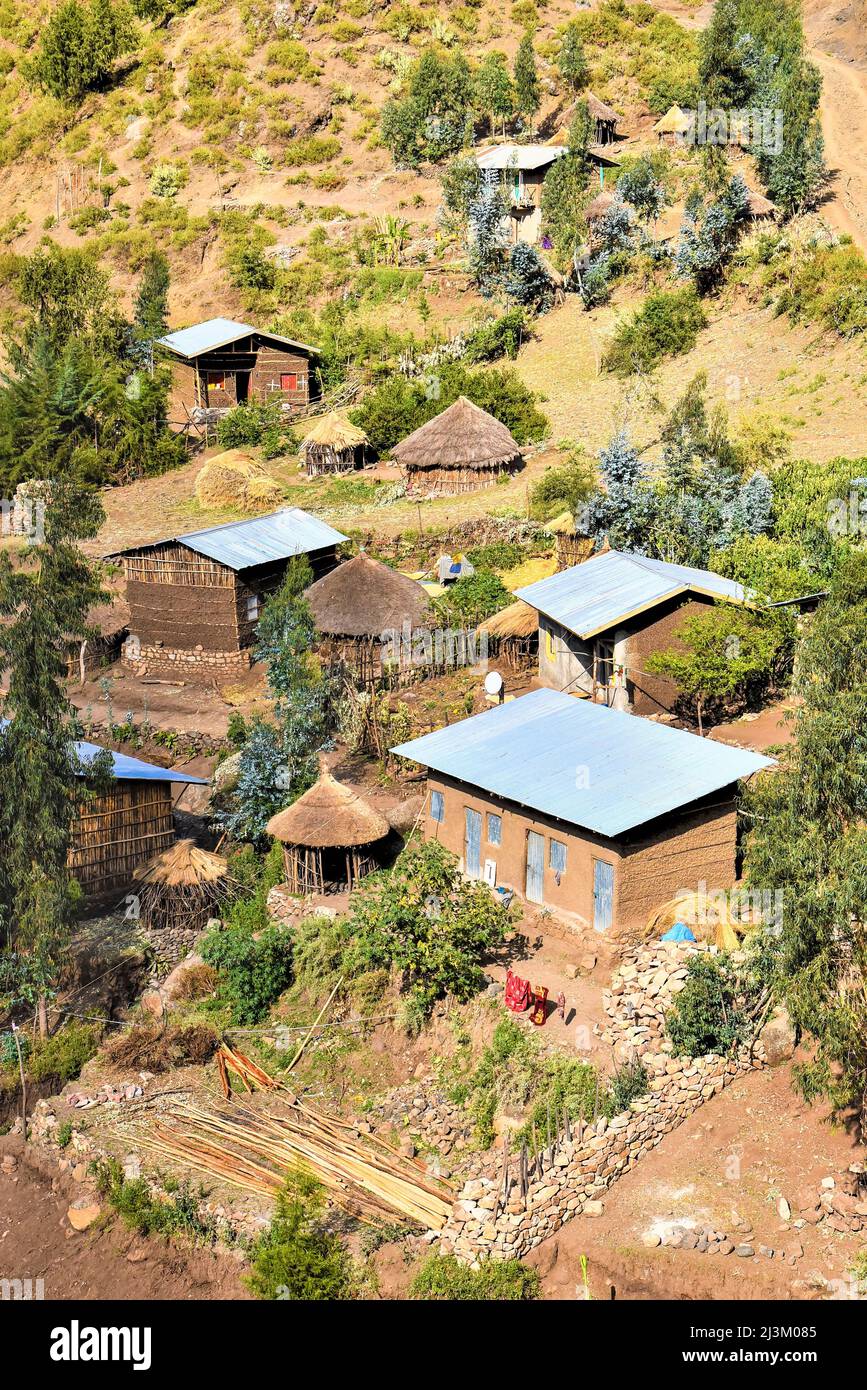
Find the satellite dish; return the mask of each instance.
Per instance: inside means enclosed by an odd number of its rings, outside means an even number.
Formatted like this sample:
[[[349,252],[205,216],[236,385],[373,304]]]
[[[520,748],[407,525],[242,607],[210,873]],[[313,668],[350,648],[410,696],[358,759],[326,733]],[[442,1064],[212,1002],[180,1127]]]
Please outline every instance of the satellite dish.
[[[503,679],[499,672],[495,671],[489,671],[485,677],[484,686],[486,693],[492,696],[499,695],[503,687]]]

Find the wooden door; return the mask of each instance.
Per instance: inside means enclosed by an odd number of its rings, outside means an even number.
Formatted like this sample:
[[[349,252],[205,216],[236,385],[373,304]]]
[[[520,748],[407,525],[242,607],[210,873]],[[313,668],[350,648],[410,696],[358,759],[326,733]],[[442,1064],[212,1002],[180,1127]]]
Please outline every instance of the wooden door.
[[[608,862],[594,859],[594,928],[599,932],[604,932],[610,929],[613,924],[614,866]]]
[[[479,878],[481,871],[481,857],[482,813],[465,807],[465,873],[472,878]]]
[[[527,857],[525,893],[529,901],[541,904],[544,900],[544,837],[536,832],[529,831],[527,839]]]

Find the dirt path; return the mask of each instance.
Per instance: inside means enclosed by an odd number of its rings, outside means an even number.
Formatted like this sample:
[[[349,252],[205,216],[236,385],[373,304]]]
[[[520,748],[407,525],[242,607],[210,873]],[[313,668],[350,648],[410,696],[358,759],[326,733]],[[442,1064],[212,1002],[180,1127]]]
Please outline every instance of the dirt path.
[[[251,1297],[241,1282],[241,1265],[230,1254],[173,1245],[159,1238],[141,1239],[114,1222],[107,1226],[95,1225],[85,1232],[74,1232],[66,1217],[71,1193],[55,1191],[49,1174],[23,1160],[21,1140],[0,1140],[0,1154],[15,1153],[19,1161],[14,1174],[0,1173],[0,1279],[43,1279],[45,1300],[237,1300]]]
[[[862,250],[867,251],[867,71],[831,55],[817,47],[813,47],[810,54],[822,73],[823,85],[820,111],[825,144],[826,161],[831,172],[830,197],[822,208],[823,215],[837,231],[850,235]]]

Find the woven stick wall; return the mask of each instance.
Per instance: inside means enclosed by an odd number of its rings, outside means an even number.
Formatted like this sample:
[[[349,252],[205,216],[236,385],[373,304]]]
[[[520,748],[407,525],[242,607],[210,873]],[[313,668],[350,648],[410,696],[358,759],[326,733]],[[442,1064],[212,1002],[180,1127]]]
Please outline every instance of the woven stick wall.
[[[84,802],[76,820],[68,862],[71,871],[88,896],[95,896],[129,884],[138,865],[169,847],[174,842],[175,834],[172,806],[171,784],[118,779],[104,795]]]

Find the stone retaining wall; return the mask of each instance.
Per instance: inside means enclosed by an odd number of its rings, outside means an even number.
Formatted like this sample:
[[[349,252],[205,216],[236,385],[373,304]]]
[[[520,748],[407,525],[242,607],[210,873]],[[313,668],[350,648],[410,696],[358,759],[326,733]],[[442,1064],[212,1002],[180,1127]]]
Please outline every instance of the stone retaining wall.
[[[122,649],[121,665],[138,675],[159,674],[191,680],[200,680],[244,673],[249,670],[252,662],[251,650],[247,649],[236,651],[210,651],[202,648],[180,649],[141,643],[137,639],[134,645],[126,643]]]
[[[762,1045],[725,1057],[676,1058],[671,1055],[671,1043],[656,1029],[675,994],[684,986],[688,956],[710,948],[696,944],[656,945],[632,949],[604,997],[611,1024],[604,1034],[626,1055],[638,1053],[650,1077],[648,1092],[632,1101],[629,1109],[610,1120],[602,1117],[591,1125],[580,1125],[539,1154],[531,1165],[525,1194],[522,1190],[518,1164],[512,1155],[503,1173],[502,1163],[463,1185],[446,1228],[428,1238],[439,1241],[441,1250],[473,1263],[483,1256],[501,1259],[522,1256],[579,1213],[601,1214],[600,1199],[609,1186],[708,1100],[741,1075],[765,1065]]]

